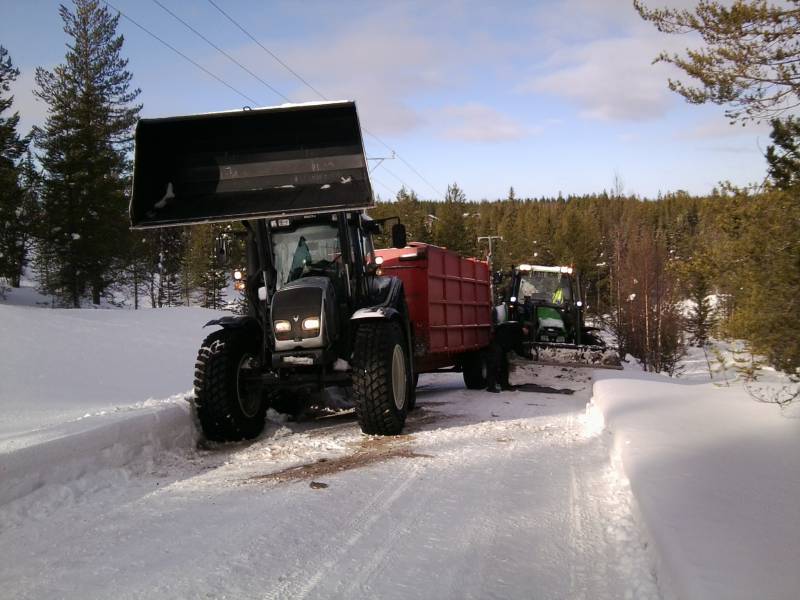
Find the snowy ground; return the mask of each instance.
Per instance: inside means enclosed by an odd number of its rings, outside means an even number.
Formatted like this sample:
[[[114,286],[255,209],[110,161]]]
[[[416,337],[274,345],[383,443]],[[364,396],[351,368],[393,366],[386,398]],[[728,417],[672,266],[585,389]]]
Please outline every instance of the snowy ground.
[[[0,303],[0,336],[3,346],[3,357],[0,363],[0,451],[8,444],[14,444],[22,434],[96,414],[156,404],[192,387],[193,367],[200,341],[212,330],[202,328],[206,322],[224,314],[197,308],[182,308],[133,310],[99,310],[41,309],[11,304],[13,300],[26,301],[33,297],[30,290],[11,290],[8,295],[9,303]]]
[[[693,348],[683,365],[683,379],[672,379],[629,369],[624,372],[596,372],[591,410],[614,435],[614,456],[629,479],[643,525],[654,548],[661,592],[666,598],[793,599],[800,597],[800,572],[796,569],[800,548],[800,419],[797,403],[782,407],[768,401],[786,397],[788,389],[796,389],[787,377],[762,368],[755,382],[745,380],[735,367],[748,362],[733,345],[717,343],[712,358]]]
[[[720,598],[751,597],[794,598],[800,583],[792,561],[800,547],[800,521],[796,507],[800,481],[798,419],[748,398],[737,380],[701,382],[702,368],[686,368],[687,382],[644,376],[634,371],[593,373],[588,370],[533,366],[513,375],[517,391],[499,394],[465,390],[459,374],[422,375],[416,410],[403,437],[377,438],[361,435],[352,414],[316,415],[296,424],[276,417],[257,441],[214,446],[198,442],[186,397],[202,324],[215,314],[197,309],[146,311],[46,310],[0,303],[0,327],[6,347],[15,349],[0,367],[0,490],[0,598],[330,598]]]
[[[418,410],[410,420],[406,436],[376,439],[361,435],[351,413],[299,423],[270,424],[265,435],[253,443],[164,454],[120,468],[109,468],[68,483],[44,486],[0,509],[1,589],[12,598],[68,597],[99,598],[167,597],[266,598],[440,597],[445,598],[658,598],[647,552],[631,515],[629,490],[611,466],[606,438],[582,418],[590,387],[584,373],[553,371],[534,379],[539,388],[498,395],[466,391],[457,373],[422,377]]]

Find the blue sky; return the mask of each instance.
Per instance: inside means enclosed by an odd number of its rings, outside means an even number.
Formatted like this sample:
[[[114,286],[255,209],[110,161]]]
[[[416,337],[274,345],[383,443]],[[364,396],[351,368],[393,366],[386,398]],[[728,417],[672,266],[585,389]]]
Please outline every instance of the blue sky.
[[[739,185],[762,182],[766,171],[763,155],[769,142],[767,125],[731,126],[718,106],[691,106],[667,88],[666,79],[680,75],[667,65],[650,63],[661,50],[680,50],[694,42],[690,37],[664,36],[639,18],[629,0],[565,0],[493,3],[446,0],[435,2],[214,0],[256,38],[330,99],[356,99],[363,125],[404,158],[427,182],[400,160],[386,160],[373,173],[373,188],[383,199],[393,195],[403,182],[424,198],[437,198],[450,182],[458,182],[471,200],[501,198],[513,185],[519,198],[589,193],[611,188],[617,175],[627,192],[647,197],[681,189],[701,195],[723,180]],[[119,27],[136,85],[142,88],[143,116],[162,116],[229,109],[253,104],[195,67],[123,18]],[[0,40],[23,73],[13,89],[24,129],[43,120],[47,109],[32,96],[35,66],[50,68],[63,61],[66,41],[56,2],[48,0],[0,0]],[[319,100],[318,96],[289,73],[204,0],[158,0],[292,101]],[[115,7],[265,107],[285,101],[192,33],[151,0],[110,0]],[[387,148],[366,135],[368,157],[389,156]],[[651,0],[651,5],[687,6],[694,3],[688,0]]]

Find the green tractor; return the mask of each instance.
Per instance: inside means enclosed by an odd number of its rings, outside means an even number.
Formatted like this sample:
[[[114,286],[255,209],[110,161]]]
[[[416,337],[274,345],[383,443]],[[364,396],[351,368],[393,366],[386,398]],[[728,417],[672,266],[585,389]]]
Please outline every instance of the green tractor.
[[[532,359],[539,363],[572,366],[592,366],[610,368],[619,368],[620,361],[617,353],[605,344],[597,328],[585,325],[585,307],[581,297],[580,282],[572,267],[522,264],[511,271],[511,281],[502,297],[502,301],[495,307],[496,336],[505,350],[513,350],[521,356]]]

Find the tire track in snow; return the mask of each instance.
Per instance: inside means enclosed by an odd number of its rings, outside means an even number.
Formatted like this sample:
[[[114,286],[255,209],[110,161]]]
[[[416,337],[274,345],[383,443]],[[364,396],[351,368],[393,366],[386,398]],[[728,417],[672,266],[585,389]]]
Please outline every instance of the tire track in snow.
[[[334,556],[325,560],[321,566],[310,576],[304,568],[297,568],[264,596],[264,600],[282,600],[286,598],[301,599],[306,598],[329,572],[336,567],[345,555],[403,494],[417,477],[419,467],[414,460],[408,460],[395,477],[389,479],[371,499],[363,505],[341,530],[341,534],[332,539],[313,554],[320,556]],[[349,533],[349,538],[342,539]]]
[[[372,556],[367,562],[361,565],[356,576],[341,596],[342,598],[371,597],[364,585],[372,579],[376,572],[382,571],[382,567],[386,564],[389,558],[389,552],[394,549],[404,532],[408,532],[412,523],[417,521],[428,505],[420,494],[413,494],[414,507],[410,509],[407,505],[403,504],[402,518],[395,523],[385,534],[386,541]],[[415,476],[406,480],[403,493],[416,478]],[[353,544],[348,545],[347,551],[359,540],[354,539]],[[376,519],[381,515],[376,515]]]

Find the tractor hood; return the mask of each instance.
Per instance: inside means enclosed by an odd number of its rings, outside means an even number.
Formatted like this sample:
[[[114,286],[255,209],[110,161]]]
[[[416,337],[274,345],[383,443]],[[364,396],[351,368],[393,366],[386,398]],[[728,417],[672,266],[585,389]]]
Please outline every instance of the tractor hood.
[[[130,217],[133,228],[142,228],[271,217],[368,208],[373,202],[360,127],[355,102],[347,102],[286,105],[277,107],[167,118],[140,120],[136,126],[133,188],[130,205]]]

